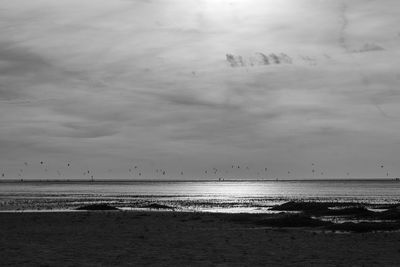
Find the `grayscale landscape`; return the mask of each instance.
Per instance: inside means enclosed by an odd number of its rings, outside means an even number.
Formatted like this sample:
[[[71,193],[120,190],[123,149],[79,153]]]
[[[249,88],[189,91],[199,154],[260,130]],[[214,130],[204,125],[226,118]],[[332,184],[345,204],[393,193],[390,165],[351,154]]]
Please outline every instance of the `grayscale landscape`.
[[[0,265],[9,266],[400,266],[400,2],[393,0],[83,0],[0,0]]]

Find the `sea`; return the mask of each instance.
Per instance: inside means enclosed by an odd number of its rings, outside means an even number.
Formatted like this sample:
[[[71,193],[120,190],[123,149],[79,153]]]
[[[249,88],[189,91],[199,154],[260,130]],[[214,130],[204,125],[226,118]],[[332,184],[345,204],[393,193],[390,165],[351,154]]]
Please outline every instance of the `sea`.
[[[109,180],[103,181],[0,181],[0,211],[72,211],[83,205],[103,203],[114,206],[124,210],[161,210],[240,213],[271,213],[271,207],[288,201],[311,201],[380,204],[392,204],[400,202],[400,182],[395,180],[307,180],[251,181],[247,180],[233,181],[124,181]]]

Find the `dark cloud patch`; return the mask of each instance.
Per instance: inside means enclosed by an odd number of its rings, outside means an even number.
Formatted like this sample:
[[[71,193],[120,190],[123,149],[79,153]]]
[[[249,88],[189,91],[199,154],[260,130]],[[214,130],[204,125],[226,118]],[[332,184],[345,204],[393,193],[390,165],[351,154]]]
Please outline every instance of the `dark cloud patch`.
[[[52,64],[46,59],[38,54],[31,51],[27,48],[24,48],[14,44],[10,43],[6,43],[2,42],[4,43],[0,43],[0,76],[18,76],[33,73],[37,74],[39,72],[50,69],[52,68]]]
[[[350,134],[355,134],[360,132],[347,128],[331,126],[327,125],[328,126],[321,126],[314,129],[309,133],[312,134],[318,137],[325,138],[325,137],[330,138],[340,138],[340,136],[350,136]]]
[[[126,101],[116,102],[111,98],[101,97],[100,98],[95,95],[86,94],[79,98],[72,98],[61,100],[54,101],[54,102],[49,104],[49,108],[54,112],[61,115],[73,118],[77,118],[85,120],[89,122],[122,122],[130,120],[134,115],[130,113],[130,109]]]
[[[17,99],[21,97],[21,93],[17,90],[10,90],[10,88],[8,84],[6,83],[0,83],[0,100],[4,101],[8,101]]]
[[[230,103],[226,100],[216,99],[207,99],[204,97],[194,95],[196,94],[191,94],[183,92],[175,92],[177,93],[163,94],[158,94],[158,97],[167,102],[171,104],[177,105],[197,107],[201,107],[208,108],[225,110],[234,109],[239,109],[242,107],[239,105]]]
[[[268,55],[265,54],[260,52],[256,52],[254,56],[248,57],[247,58],[240,55],[226,54],[226,60],[231,67],[244,67],[249,66],[247,67],[261,66],[272,65],[287,64],[291,64],[293,63],[293,59],[286,54],[284,53],[275,54],[277,53],[271,53]]]
[[[169,137],[173,140],[181,142],[184,141],[194,141],[204,143],[211,145],[224,145],[228,144],[235,145],[239,144],[247,138],[254,138],[257,134],[257,128],[259,121],[245,114],[235,113],[235,116],[221,116],[214,118],[204,118],[196,120],[189,124],[181,125],[178,127],[174,127],[169,133]]]
[[[373,92],[371,96],[371,100],[378,104],[382,104],[393,103],[393,104],[398,103],[398,102],[400,98],[400,90],[398,89],[393,88],[389,88],[385,90],[377,91]]]
[[[93,124],[86,122],[66,122],[61,125],[70,130],[70,131],[65,132],[65,135],[72,138],[94,138],[107,137],[112,136],[118,133],[118,131],[113,124]]]
[[[75,82],[77,76],[75,72],[70,72],[63,67],[53,62],[54,58],[45,56],[31,48],[26,46],[22,46],[16,43],[10,42],[2,42],[0,45],[0,100],[4,101],[23,102],[27,103],[31,101],[35,103],[40,100],[61,98],[68,93],[64,90],[76,87]]]
[[[39,55],[28,50],[28,49],[19,47],[11,43],[4,43],[0,43],[0,99],[5,100],[13,100],[24,97],[28,91],[28,87],[37,81],[47,81],[42,77],[49,75],[45,72],[53,73],[52,66],[49,61]]]
[[[384,51],[385,49],[383,47],[373,43],[365,43],[361,48],[354,50],[353,51],[353,52],[358,53],[370,52],[379,51]]]
[[[269,112],[260,115],[268,119],[277,119],[275,120],[281,119],[283,120],[289,118],[289,117],[294,118],[299,121],[304,121],[312,119],[315,120],[331,120],[343,118],[346,115],[341,114],[339,110],[336,110],[331,107],[320,106],[314,105],[316,106],[298,106],[292,105],[294,106],[279,106],[274,108]],[[299,128],[304,126],[300,124],[296,124]]]
[[[0,140],[0,151],[1,149],[0,158],[4,159],[11,158],[12,158],[17,154],[31,148],[35,145],[35,142],[31,140],[24,139],[20,139],[15,137],[10,137],[6,136],[8,137],[1,137]]]

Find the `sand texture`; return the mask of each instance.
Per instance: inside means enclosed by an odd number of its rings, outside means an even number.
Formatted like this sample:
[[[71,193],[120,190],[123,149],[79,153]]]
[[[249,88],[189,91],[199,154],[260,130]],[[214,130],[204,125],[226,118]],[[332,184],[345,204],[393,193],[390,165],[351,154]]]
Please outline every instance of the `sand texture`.
[[[400,266],[400,232],[335,233],[317,228],[271,228],[252,223],[252,218],[258,215],[219,214],[164,212],[126,212],[116,211],[82,212],[27,213],[0,213],[0,244],[1,266]]]

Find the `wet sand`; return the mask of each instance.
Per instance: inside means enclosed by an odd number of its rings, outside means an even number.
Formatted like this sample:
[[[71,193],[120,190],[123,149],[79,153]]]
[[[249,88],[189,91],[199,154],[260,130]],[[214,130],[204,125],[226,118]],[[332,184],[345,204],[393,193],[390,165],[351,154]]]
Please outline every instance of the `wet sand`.
[[[314,228],[268,228],[250,223],[255,215],[189,213],[167,212],[140,212],[102,211],[101,212],[13,213],[0,213],[0,253],[2,266],[129,266],[283,266],[400,266],[400,232],[361,233],[341,234]]]

